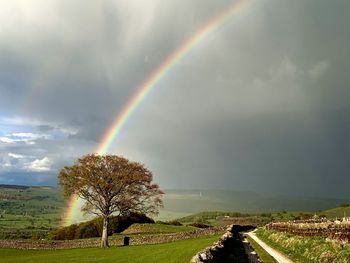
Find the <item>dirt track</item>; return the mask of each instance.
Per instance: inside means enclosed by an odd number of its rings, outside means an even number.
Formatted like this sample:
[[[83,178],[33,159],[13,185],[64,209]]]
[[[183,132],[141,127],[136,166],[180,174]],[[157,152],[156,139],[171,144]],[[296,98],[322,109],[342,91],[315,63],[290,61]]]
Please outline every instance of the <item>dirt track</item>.
[[[253,239],[268,253],[280,263],[295,263],[281,253],[274,249],[269,246],[257,237],[253,230],[252,232],[247,232],[246,234],[250,236]]]

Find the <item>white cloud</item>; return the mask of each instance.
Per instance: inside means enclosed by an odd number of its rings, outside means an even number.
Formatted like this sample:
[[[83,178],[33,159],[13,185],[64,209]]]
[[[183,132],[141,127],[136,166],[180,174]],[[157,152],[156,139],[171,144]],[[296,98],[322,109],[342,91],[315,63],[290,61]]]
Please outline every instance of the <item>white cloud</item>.
[[[28,164],[27,163],[26,169],[30,171],[39,172],[50,171],[53,163],[51,159],[47,157],[42,158],[44,159],[37,159],[33,161]]]
[[[46,121],[42,121],[38,119],[19,117],[20,116],[16,116],[12,117],[0,117],[0,125],[11,126],[18,127],[20,130],[20,127],[28,127],[32,129],[37,129],[43,126],[51,127],[50,132],[53,130],[60,132],[65,135],[67,136],[72,135],[74,135],[78,133],[78,129],[75,127],[64,125],[61,123],[50,122]],[[20,137],[35,138],[33,137],[40,138],[49,138],[51,137],[47,134],[36,134],[28,132],[17,132],[10,134],[13,136]]]
[[[3,162],[1,164],[1,168],[4,169],[8,169],[12,167],[13,165],[8,161]]]
[[[31,172],[43,172],[52,171],[53,160],[51,158],[47,157],[43,157],[42,159],[27,155],[17,154],[9,152],[7,155],[0,156],[0,173],[3,172],[24,172],[22,171]]]
[[[16,141],[16,140],[6,137],[0,137],[0,142],[7,143],[12,143]]]
[[[52,136],[47,134],[39,134],[22,132],[20,133],[13,133],[0,137],[0,142],[7,143],[11,143],[22,142],[31,145],[35,144],[35,141],[39,139],[48,139],[52,138]]]
[[[308,71],[308,75],[311,79],[315,80],[318,80],[326,71],[329,67],[329,62],[324,60],[319,62],[309,69],[311,70]]]
[[[12,133],[11,135],[14,137],[24,139],[35,140],[41,138],[49,139],[52,136],[45,134],[41,134],[27,133],[21,132],[23,133]]]
[[[8,156],[9,156],[16,159],[22,159],[26,157],[24,156],[19,154],[9,153],[8,152]]]

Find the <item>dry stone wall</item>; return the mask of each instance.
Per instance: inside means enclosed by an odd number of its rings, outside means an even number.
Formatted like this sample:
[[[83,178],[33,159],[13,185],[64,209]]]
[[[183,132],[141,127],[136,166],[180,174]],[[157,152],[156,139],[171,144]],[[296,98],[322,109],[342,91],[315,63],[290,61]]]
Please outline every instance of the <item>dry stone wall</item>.
[[[36,241],[26,240],[0,240],[0,248],[7,248],[30,249],[63,249],[78,248],[95,247],[99,247],[101,241],[97,237],[92,239],[64,240],[57,241],[47,240]],[[225,231],[225,227],[212,227],[214,228],[200,229],[188,232],[183,232],[166,234],[144,235],[130,235],[130,245],[153,244],[163,243],[170,242],[192,238],[223,233]],[[119,246],[123,245],[123,240],[124,236],[114,236],[109,238],[109,242],[110,246]]]
[[[235,262],[235,257],[232,252],[235,240],[238,238],[240,232],[250,230],[255,227],[249,226],[230,225],[226,230],[226,231],[220,238],[217,242],[214,242],[212,246],[208,247],[203,250],[199,252],[191,259],[190,263],[212,263]]]
[[[267,225],[267,228],[282,232],[303,236],[316,236],[344,241],[350,243],[350,222],[338,222],[326,221],[318,220],[320,221],[313,220],[305,221],[296,221],[278,222],[274,222]]]

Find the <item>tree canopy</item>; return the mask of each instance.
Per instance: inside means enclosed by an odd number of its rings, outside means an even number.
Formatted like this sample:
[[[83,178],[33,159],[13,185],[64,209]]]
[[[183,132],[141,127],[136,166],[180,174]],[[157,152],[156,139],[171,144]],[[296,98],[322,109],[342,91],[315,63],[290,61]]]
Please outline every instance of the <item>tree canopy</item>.
[[[92,213],[104,218],[102,241],[101,247],[108,247],[107,229],[108,219],[111,214],[127,215],[132,212],[137,212],[147,214],[158,214],[158,208],[162,206],[162,202],[161,197],[163,193],[160,189],[158,185],[152,182],[153,178],[152,172],[146,168],[142,163],[130,161],[124,157],[113,155],[104,155],[91,154],[83,156],[76,161],[74,165],[64,167],[59,173],[59,181],[63,188],[66,196],[76,195],[86,201],[81,209],[85,212]]]

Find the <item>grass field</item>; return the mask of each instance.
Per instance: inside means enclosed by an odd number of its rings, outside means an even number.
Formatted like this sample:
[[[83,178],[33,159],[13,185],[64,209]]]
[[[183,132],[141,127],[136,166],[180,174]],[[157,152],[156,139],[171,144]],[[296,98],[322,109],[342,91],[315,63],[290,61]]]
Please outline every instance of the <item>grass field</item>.
[[[73,262],[117,262],[121,263],[132,262],[149,263],[166,262],[189,262],[192,257],[200,250],[210,245],[219,238],[219,235],[204,237],[154,245],[146,245],[122,247],[115,247],[107,249],[93,248],[62,250],[28,250],[6,249],[0,249],[0,258],[2,263],[11,263],[24,262],[43,263],[50,262],[55,263],[64,262],[68,263]]]
[[[146,234],[165,233],[169,233],[186,232],[196,230],[197,228],[189,226],[177,226],[173,225],[157,224],[139,224],[137,223],[132,225],[121,233],[124,234],[128,234],[126,235],[135,234]]]
[[[337,207],[332,209],[326,210],[321,213],[326,216],[328,217],[326,218],[339,218],[337,219],[344,217],[344,216],[349,217],[350,215],[350,206],[346,207]]]
[[[64,203],[63,197],[56,188],[46,187],[32,187],[12,188],[0,187],[0,227],[2,230],[21,229],[48,229],[57,226],[61,220],[61,216]]]
[[[346,263],[350,262],[350,245],[334,240],[330,240],[319,237],[304,237],[281,232],[265,229],[267,228],[259,228],[256,232],[256,234],[259,238],[272,247],[282,252],[297,263],[308,263],[329,262]]]

